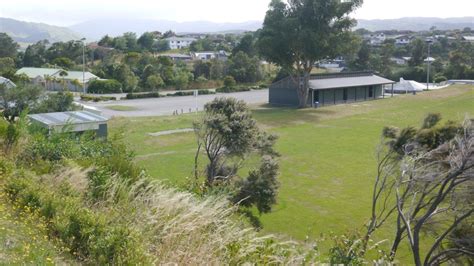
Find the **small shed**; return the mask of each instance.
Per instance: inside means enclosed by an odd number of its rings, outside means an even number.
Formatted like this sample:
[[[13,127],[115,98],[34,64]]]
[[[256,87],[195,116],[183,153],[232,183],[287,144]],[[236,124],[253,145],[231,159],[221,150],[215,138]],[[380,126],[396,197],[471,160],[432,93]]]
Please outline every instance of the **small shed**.
[[[82,133],[91,131],[95,131],[97,136],[106,138],[108,133],[107,123],[108,119],[102,116],[86,111],[73,111],[69,112],[45,113],[29,115],[28,116],[31,122],[45,128],[50,132],[67,132]]]

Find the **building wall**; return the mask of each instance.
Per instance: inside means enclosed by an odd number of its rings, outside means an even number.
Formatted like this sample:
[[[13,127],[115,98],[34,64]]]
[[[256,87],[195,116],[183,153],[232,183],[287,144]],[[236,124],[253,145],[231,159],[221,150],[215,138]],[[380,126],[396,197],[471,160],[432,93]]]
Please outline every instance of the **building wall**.
[[[278,82],[271,85],[269,89],[269,104],[279,105],[298,106],[299,102],[295,84],[291,81],[292,80],[288,78]]]

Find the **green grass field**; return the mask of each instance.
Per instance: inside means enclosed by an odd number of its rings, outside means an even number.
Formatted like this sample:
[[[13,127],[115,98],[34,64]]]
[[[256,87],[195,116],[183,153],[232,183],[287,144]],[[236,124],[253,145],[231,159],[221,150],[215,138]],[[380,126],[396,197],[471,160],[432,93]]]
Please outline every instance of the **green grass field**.
[[[137,110],[137,108],[129,106],[117,105],[113,105],[111,106],[107,106],[108,109],[116,111],[133,111]]]
[[[276,147],[282,156],[280,160],[281,170],[280,180],[281,186],[277,205],[272,213],[261,216],[265,233],[276,233],[300,240],[317,238],[323,233],[341,234],[353,229],[362,229],[368,217],[370,206],[370,196],[376,164],[375,151],[380,141],[381,132],[384,126],[391,125],[400,127],[420,125],[425,115],[430,112],[441,112],[445,120],[450,119],[460,121],[468,115],[474,115],[474,86],[453,86],[442,90],[426,92],[418,95],[404,95],[388,99],[328,107],[317,109],[300,110],[285,108],[268,108],[264,106],[255,106],[254,115],[261,127],[280,136]],[[173,184],[183,184],[186,177],[191,176],[196,145],[193,133],[185,133],[166,136],[152,137],[146,134],[165,130],[190,128],[197,115],[186,115],[177,117],[133,118],[118,118],[111,121],[111,132],[123,131],[126,141],[136,153],[138,162],[149,171],[152,176]],[[385,229],[376,238],[383,239],[387,237],[391,229]]]

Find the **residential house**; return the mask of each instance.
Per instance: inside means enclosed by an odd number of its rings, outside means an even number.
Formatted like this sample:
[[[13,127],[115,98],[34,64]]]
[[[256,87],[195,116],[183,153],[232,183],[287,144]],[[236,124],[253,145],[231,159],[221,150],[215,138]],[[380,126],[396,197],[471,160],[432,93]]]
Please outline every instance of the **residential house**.
[[[382,86],[389,84],[394,84],[395,82],[377,75],[369,71],[362,72],[348,72],[325,74],[311,75],[309,82],[309,86],[310,92],[307,101],[308,105],[314,107],[364,101],[377,99],[386,97]],[[299,103],[297,90],[298,85],[290,76],[272,84],[269,89],[269,103],[275,105],[297,106]]]
[[[406,35],[399,35],[401,36],[397,36],[393,39],[395,39],[395,45],[400,46],[404,46],[410,44],[412,39],[410,36]]]
[[[398,65],[406,65],[408,62],[409,61],[403,58],[391,57],[393,58],[390,58],[391,61]]]
[[[31,83],[37,85],[44,87],[48,90],[55,91],[60,91],[66,89],[70,91],[77,92],[82,92],[84,88],[87,90],[89,83],[93,80],[100,80],[100,78],[93,74],[89,72],[75,71],[67,71],[62,69],[50,68],[35,68],[25,67],[20,69],[15,73],[18,75],[25,75],[29,78]]]
[[[205,51],[203,52],[196,52],[192,53],[192,56],[194,60],[201,60],[205,61],[209,60],[216,59],[220,60],[225,61],[228,59],[229,55],[227,52],[223,51],[213,52],[215,51]]]
[[[461,38],[465,41],[469,42],[474,43],[474,36],[464,36]]]
[[[185,48],[189,47],[192,43],[196,41],[198,39],[186,37],[172,37],[164,39],[169,42],[168,43],[170,49],[178,49]]]
[[[190,61],[194,58],[191,55],[187,54],[160,54],[156,56],[161,57],[161,56],[165,57],[168,57],[174,61]]]

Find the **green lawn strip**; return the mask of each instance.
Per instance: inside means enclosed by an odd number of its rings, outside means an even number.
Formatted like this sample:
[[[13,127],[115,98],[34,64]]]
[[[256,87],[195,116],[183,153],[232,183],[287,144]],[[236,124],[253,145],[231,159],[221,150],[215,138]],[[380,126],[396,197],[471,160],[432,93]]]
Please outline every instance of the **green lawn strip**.
[[[136,108],[131,106],[115,105],[110,105],[112,106],[107,106],[106,108],[111,110],[118,111],[125,111],[123,112],[130,111],[135,111],[139,109]]]

